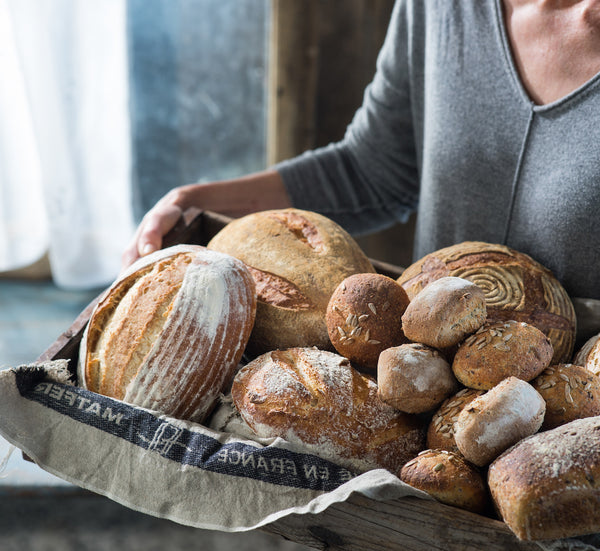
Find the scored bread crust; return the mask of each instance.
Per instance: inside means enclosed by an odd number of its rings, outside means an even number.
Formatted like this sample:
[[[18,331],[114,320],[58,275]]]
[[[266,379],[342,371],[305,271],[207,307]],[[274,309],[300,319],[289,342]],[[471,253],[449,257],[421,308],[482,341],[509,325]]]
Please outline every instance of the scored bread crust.
[[[256,310],[256,301],[253,279],[244,264],[232,257],[197,246],[179,245],[147,256],[136,263],[108,289],[92,313],[81,343],[78,373],[80,384],[92,391],[179,418],[200,422],[209,413],[222,389],[229,384],[240,361],[249,337]]]
[[[350,365],[348,360],[334,353],[313,348],[295,348],[284,351],[273,351],[260,356],[242,368],[234,378],[231,395],[236,409],[244,420],[260,438],[280,437],[310,452],[337,463],[355,472],[376,468],[384,468],[396,474],[405,463],[423,449],[425,428],[422,419],[395,410],[377,398],[377,385],[373,379],[360,373]]]
[[[322,215],[297,209],[282,209],[258,212],[230,222],[208,244],[208,248],[230,254],[247,264],[256,282],[258,305],[255,325],[248,347],[249,354],[256,356],[271,350],[310,346],[332,350],[325,319],[328,302],[337,285],[348,276],[358,273],[372,273],[376,270],[353,238],[337,224]]]

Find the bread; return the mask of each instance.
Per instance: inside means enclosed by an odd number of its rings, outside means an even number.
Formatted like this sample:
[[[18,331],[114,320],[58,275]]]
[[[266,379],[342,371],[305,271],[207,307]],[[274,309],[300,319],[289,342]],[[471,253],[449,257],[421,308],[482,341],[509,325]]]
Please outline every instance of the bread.
[[[247,264],[255,280],[258,298],[258,303],[255,326],[248,347],[248,353],[255,356],[271,350],[311,346],[332,350],[325,319],[328,302],[335,288],[348,276],[357,273],[371,273],[375,271],[371,263],[351,236],[333,221],[316,213],[294,209],[261,211],[230,222],[208,244],[208,248],[230,254]]]
[[[460,452],[467,460],[476,465],[482,467],[488,464],[504,451],[520,440],[538,431],[542,424],[545,411],[545,402],[531,385],[515,377],[509,377],[487,392],[471,401],[460,413],[455,424],[455,441]]]
[[[334,291],[327,306],[326,321],[330,340],[336,350],[343,356],[351,360],[352,364],[375,371],[380,353],[387,348],[399,345],[408,341],[403,333],[401,318],[409,302],[406,292],[395,280],[380,274],[364,273],[352,275],[343,280]]]
[[[379,357],[377,373],[378,391],[379,396],[383,401],[397,409],[409,413],[424,413],[437,407],[444,399],[458,391],[459,385],[453,374],[449,364],[441,353],[435,349],[418,343],[410,343],[384,350]]]
[[[479,470],[467,462],[459,455],[443,450],[434,450],[430,449],[422,452],[415,458],[405,464],[400,473],[400,479],[411,486],[424,491],[440,502],[476,513],[482,513],[488,508],[489,498],[485,480]]]
[[[482,290],[476,285],[465,279],[454,277],[444,277],[430,283],[412,298],[402,317],[403,330],[406,337],[412,341],[421,343],[441,349],[453,346],[461,341],[468,335],[476,331],[484,322],[486,318],[485,297]]]
[[[587,370],[596,375],[600,375],[600,333],[589,338],[578,351],[575,355],[572,363],[583,367]]]
[[[558,364],[549,367],[531,382],[533,386],[546,401],[546,412],[542,429],[547,430],[559,426],[575,419],[600,415],[600,381],[597,376],[580,366],[569,364]]]
[[[507,377],[512,376],[529,382],[549,366],[553,353],[551,342],[540,330],[524,322],[509,321],[487,323],[459,347],[454,357],[452,369],[457,379],[467,387],[488,390]]]
[[[488,483],[496,508],[508,526],[521,540],[553,540],[600,532],[600,416],[573,421],[560,427],[534,435],[522,441],[494,461],[489,467]]]
[[[424,422],[420,419],[397,411],[382,402],[377,395],[377,385],[373,379],[360,373],[351,366],[349,361],[337,354],[312,348],[295,348],[284,351],[273,351],[260,356],[243,367],[237,374],[233,382],[231,394],[235,407],[241,416],[259,437],[280,437],[305,450],[337,463],[354,472],[359,472],[374,468],[384,468],[396,474],[406,462],[418,454],[424,447]]]
[[[457,420],[460,413],[471,401],[486,391],[467,388],[464,388],[454,395],[445,400],[434,414],[429,424],[426,439],[426,447],[433,449],[441,449],[460,454],[454,438],[454,425]]]
[[[485,292],[488,321],[505,321],[510,319],[526,322],[536,327],[549,337],[554,349],[553,363],[564,363],[570,361],[575,341],[576,320],[574,307],[564,288],[550,271],[527,255],[505,246],[480,242],[465,242],[432,252],[407,268],[398,279],[411,299],[429,283],[442,277],[453,276],[464,278],[474,282]]]
[[[213,407],[220,391],[230,383],[243,353],[251,331],[256,309],[256,302],[253,279],[243,264],[232,257],[197,246],[180,245],[148,255],[132,265],[108,290],[93,311],[81,343],[79,370],[80,383],[92,391],[173,416],[198,422],[202,421]]]

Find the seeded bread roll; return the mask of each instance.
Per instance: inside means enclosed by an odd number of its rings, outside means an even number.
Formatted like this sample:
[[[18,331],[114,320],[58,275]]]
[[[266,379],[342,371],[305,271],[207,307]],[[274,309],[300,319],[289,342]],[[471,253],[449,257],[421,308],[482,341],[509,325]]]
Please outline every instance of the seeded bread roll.
[[[429,283],[442,277],[453,276],[467,279],[478,285],[485,293],[488,321],[503,321],[510,320],[523,321],[535,326],[550,338],[554,351],[552,363],[565,363],[571,360],[575,338],[576,320],[574,307],[564,288],[550,271],[527,255],[502,245],[479,242],[464,242],[434,252],[425,256],[406,269],[398,280],[402,284],[411,300]]]
[[[411,486],[426,492],[440,502],[476,513],[482,513],[488,508],[489,498],[485,480],[479,470],[458,455],[444,450],[433,450],[429,449],[422,452],[415,458],[405,464],[401,471],[400,479]]]
[[[509,377],[484,394],[474,399],[461,412],[455,424],[455,441],[462,455],[473,464],[482,467],[488,464],[504,451],[520,440],[538,431],[542,424],[545,411],[545,402],[538,392],[529,384],[515,377]]]
[[[600,375],[600,333],[588,339],[574,357],[573,362],[576,365],[582,366],[587,370],[596,375]]]
[[[313,348],[295,348],[284,351],[273,351],[260,356],[243,367],[237,374],[233,382],[231,395],[236,409],[244,420],[259,437],[280,437],[310,452],[337,463],[355,472],[359,472],[374,468],[385,468],[395,474],[399,473],[402,466],[424,448],[425,427],[422,419],[399,412],[381,401],[377,395],[377,385],[373,379],[363,375],[352,367],[347,359],[334,353]]]
[[[453,346],[463,340],[469,334],[474,332],[484,323],[486,316],[485,296],[482,290],[476,285],[464,279],[453,277],[444,277],[429,284],[413,297],[402,317],[402,322],[404,333],[408,339],[437,348],[445,348]]]
[[[570,364],[559,364],[546,368],[532,383],[533,387],[539,392],[546,402],[546,412],[542,429],[547,430],[559,426],[576,419],[600,415],[600,381],[597,376],[591,373],[582,367]]]
[[[494,503],[505,522],[521,540],[554,540],[600,532],[600,416],[573,421],[560,427],[534,435],[521,441],[491,464],[488,473],[488,483]]]
[[[329,337],[336,350],[355,365],[373,370],[377,370],[377,363],[380,353],[387,348],[399,345],[408,341],[402,331],[401,318],[409,302],[406,292],[395,280],[380,274],[367,274],[355,274],[343,280],[333,293],[328,304],[326,318]]]
[[[81,385],[93,391],[180,418],[200,422],[210,412],[223,388],[229,384],[239,363],[251,331],[256,309],[254,281],[243,263],[227,255],[196,246],[180,245],[148,255],[132,265],[109,289],[93,311],[80,346],[79,380]]]
[[[208,248],[232,255],[247,264],[256,284],[258,303],[256,320],[247,351],[255,356],[270,350],[312,346],[332,350],[326,323],[326,309],[332,293],[342,280],[355,273],[371,273],[375,271],[371,263],[351,236],[333,221],[316,213],[295,209],[261,211],[230,222],[208,244]]]
[[[429,425],[426,440],[427,447],[433,449],[443,449],[457,454],[461,454],[455,442],[454,433],[454,425],[461,411],[475,398],[482,395],[485,391],[473,389],[465,388],[456,394],[445,400],[433,416]]]
[[[487,323],[473,335],[466,339],[456,352],[452,365],[453,372],[458,380],[467,387],[486,390],[490,389],[507,377],[512,376],[529,382],[542,372],[550,363],[553,353],[551,342],[540,330],[526,323],[508,320],[504,322]]]
[[[437,407],[445,398],[458,391],[459,385],[453,374],[449,364],[441,353],[435,349],[418,343],[410,343],[384,350],[379,357],[377,376],[379,397],[386,403],[399,410],[408,413],[421,413],[429,411]]]

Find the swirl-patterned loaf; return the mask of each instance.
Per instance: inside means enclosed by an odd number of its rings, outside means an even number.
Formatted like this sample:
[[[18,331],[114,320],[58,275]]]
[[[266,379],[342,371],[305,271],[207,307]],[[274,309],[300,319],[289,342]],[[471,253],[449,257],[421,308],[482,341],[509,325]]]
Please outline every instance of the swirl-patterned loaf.
[[[231,380],[244,352],[254,321],[256,306],[254,282],[246,267],[235,258],[197,246],[180,245],[160,251],[139,260],[110,287],[93,312],[81,343],[79,370],[80,384],[95,392],[179,418],[201,422],[211,410],[220,392]]]
[[[574,348],[576,323],[574,307],[564,288],[550,271],[527,255],[505,246],[474,241],[462,243],[433,252],[408,267],[398,279],[411,299],[430,282],[448,276],[458,277],[470,280],[481,288],[485,295],[488,321],[500,321],[513,320],[526,322],[536,327],[549,337],[554,349],[553,363],[564,363],[570,360]]]

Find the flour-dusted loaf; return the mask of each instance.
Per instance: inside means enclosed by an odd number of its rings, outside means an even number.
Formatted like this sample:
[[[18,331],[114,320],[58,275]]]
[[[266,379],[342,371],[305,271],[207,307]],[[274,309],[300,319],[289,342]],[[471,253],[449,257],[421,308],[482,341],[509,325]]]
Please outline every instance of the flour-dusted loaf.
[[[456,277],[443,277],[431,282],[412,298],[402,317],[403,332],[408,339],[440,349],[448,348],[459,343],[468,335],[479,329],[486,319],[486,307],[484,293],[477,285],[465,279]]]
[[[489,467],[488,482],[492,497],[501,516],[514,533],[522,540],[552,540],[599,532],[600,528],[600,417],[576,420],[549,431],[541,432],[523,440],[499,457]]]
[[[156,410],[175,417],[200,422],[210,412],[219,394],[231,381],[245,348],[252,328],[256,310],[256,299],[253,279],[243,263],[233,257],[197,246],[178,245],[146,256],[134,264],[109,288],[92,313],[81,343],[79,371],[80,384],[95,392],[116,398],[135,405]]]
[[[359,472],[374,468],[385,468],[395,474],[399,473],[402,466],[424,448],[425,423],[418,417],[402,413],[383,403],[377,396],[377,386],[374,380],[353,368],[348,360],[335,353],[314,348],[294,348],[283,351],[273,351],[260,356],[243,367],[235,376],[231,393],[234,405],[241,416],[259,437],[280,437],[310,452],[335,462],[355,472]]]
[[[326,324],[326,309],[332,293],[342,280],[355,273],[374,273],[374,268],[354,239],[338,225],[326,217],[312,212],[295,209],[261,211],[230,222],[208,243],[208,248],[230,254],[247,264],[255,280],[258,298],[258,303],[255,327],[248,346],[249,354],[256,355],[276,349],[311,346],[332,350]]]
[[[393,279],[381,274],[371,273],[363,273],[350,276],[343,280],[334,291],[327,306],[326,321],[330,339],[335,349],[355,365],[375,371],[380,353],[386,349],[408,342],[402,330],[401,318],[409,302],[408,296],[402,287]]]
[[[574,307],[564,288],[550,271],[527,255],[502,245],[479,242],[465,242],[432,252],[407,268],[398,280],[403,286],[411,299],[429,283],[442,277],[453,276],[467,279],[478,285],[485,292],[488,321],[505,321],[510,319],[527,322],[535,326],[550,338],[554,351],[552,363],[563,363],[571,360],[575,339],[576,320]]]
[[[577,352],[574,356],[573,360],[573,364],[581,366],[595,375],[600,375],[600,334],[596,334],[589,338]]]
[[[545,402],[537,391],[528,383],[514,377],[509,377],[485,393],[471,401],[460,413],[454,427],[455,440],[460,453],[470,462],[480,467],[487,465],[508,448],[524,438],[538,431],[542,424],[545,411]]]

